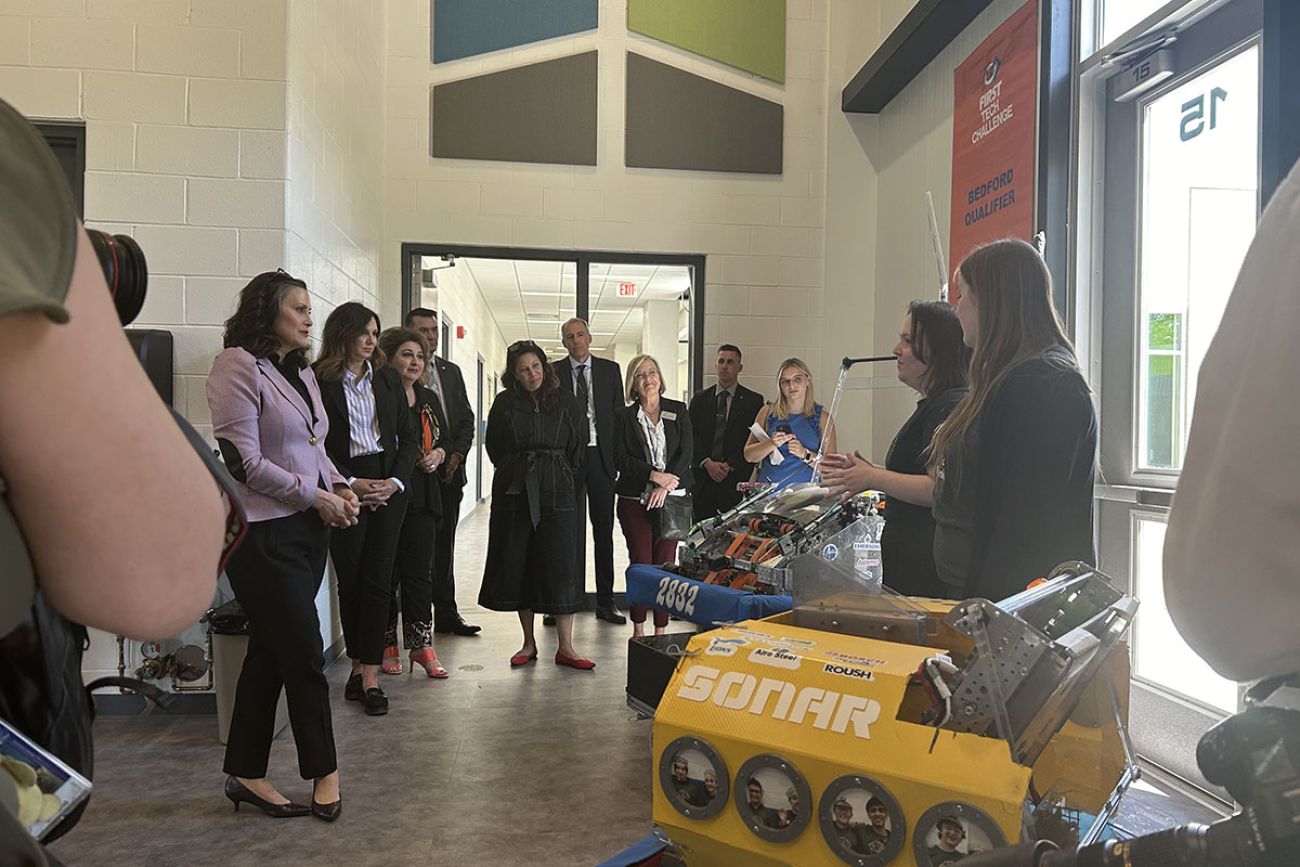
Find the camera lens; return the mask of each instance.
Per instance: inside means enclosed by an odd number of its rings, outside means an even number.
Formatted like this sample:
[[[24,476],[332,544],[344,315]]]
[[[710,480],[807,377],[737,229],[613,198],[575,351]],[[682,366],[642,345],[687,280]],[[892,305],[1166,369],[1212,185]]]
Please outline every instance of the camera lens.
[[[142,250],[132,237],[124,235],[112,235],[98,230],[86,229],[111,293],[120,322],[124,326],[129,325],[139,313],[146,297],[148,277],[146,260]]]

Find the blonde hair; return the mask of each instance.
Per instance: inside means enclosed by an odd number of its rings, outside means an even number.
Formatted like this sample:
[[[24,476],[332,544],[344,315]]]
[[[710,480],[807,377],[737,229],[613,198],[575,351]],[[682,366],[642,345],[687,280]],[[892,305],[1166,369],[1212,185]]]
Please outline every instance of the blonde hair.
[[[797,357],[791,357],[782,362],[778,369],[778,398],[772,402],[772,415],[779,419],[784,420],[797,413],[810,418],[815,414],[815,400],[812,374],[807,364]],[[780,387],[781,375],[789,368],[795,368],[806,376],[808,381],[804,399],[804,406],[796,410],[792,410],[787,404],[784,393]]]
[[[957,269],[966,292],[977,299],[978,339],[970,364],[970,388],[946,421],[937,429],[929,450],[929,464],[937,465],[951,455],[955,465],[947,472],[951,475],[960,471],[960,459],[966,434],[975,423],[987,402],[1010,370],[1027,361],[1047,357],[1049,361],[1078,371],[1078,362],[1052,302],[1052,283],[1050,273],[1041,255],[1032,245],[1018,239],[1005,239],[982,245],[969,253]]]
[[[663,395],[665,388],[662,371],[658,362],[654,357],[648,354],[638,354],[629,363],[625,379],[625,395],[627,404],[639,403],[639,397],[636,391],[635,375],[646,362],[653,364],[659,377],[659,395]]]

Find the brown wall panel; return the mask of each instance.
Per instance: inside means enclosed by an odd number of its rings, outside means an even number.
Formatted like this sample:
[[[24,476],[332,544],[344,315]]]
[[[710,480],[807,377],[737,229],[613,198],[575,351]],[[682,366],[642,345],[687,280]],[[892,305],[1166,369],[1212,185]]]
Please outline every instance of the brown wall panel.
[[[627,53],[626,144],[625,165],[632,167],[775,174],[783,172],[783,106],[633,53]]]
[[[596,50],[586,53],[433,86],[431,98],[431,153],[433,157],[579,165],[597,165],[597,138],[598,67]]]

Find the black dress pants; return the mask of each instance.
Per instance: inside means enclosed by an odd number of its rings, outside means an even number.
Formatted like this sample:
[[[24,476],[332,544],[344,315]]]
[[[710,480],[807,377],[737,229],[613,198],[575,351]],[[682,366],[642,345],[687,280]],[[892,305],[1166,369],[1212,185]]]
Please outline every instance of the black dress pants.
[[[407,650],[418,650],[431,646],[433,582],[432,571],[434,553],[436,549],[438,516],[422,507],[410,506],[407,511],[398,540],[389,613],[389,622],[385,640],[385,646],[397,646],[397,626],[400,600],[403,642]]]
[[[455,542],[464,485],[444,481],[439,487],[442,500],[442,514],[438,517],[436,530],[437,540],[433,555],[433,618],[435,626],[452,626],[461,619],[457,606],[454,567]]]
[[[357,525],[349,529],[332,531],[329,547],[336,573],[341,623],[348,657],[369,665],[381,665],[389,613],[396,547],[406,509],[407,499],[404,492],[396,492],[386,505],[373,510],[362,507]],[[354,458],[350,468],[362,478],[382,478],[379,455]]]
[[[251,523],[245,539],[231,557],[226,570],[236,597],[249,617],[249,639],[247,653],[238,682],[224,762],[225,773],[254,779],[266,776],[279,694],[284,689],[302,777],[306,780],[325,776],[337,769],[321,630],[315,600],[325,572],[329,529],[312,509],[286,517]]]
[[[743,496],[736,488],[737,481],[729,476],[721,482],[713,482],[701,466],[694,471],[703,478],[696,486],[692,493],[694,520],[699,521],[733,509],[741,500]]]
[[[588,510],[593,535],[597,606],[613,605],[613,586],[614,582],[613,549],[615,481],[607,472],[597,447],[589,446],[581,469],[575,476],[577,539],[577,566],[585,593],[586,523],[582,519],[582,513]]]

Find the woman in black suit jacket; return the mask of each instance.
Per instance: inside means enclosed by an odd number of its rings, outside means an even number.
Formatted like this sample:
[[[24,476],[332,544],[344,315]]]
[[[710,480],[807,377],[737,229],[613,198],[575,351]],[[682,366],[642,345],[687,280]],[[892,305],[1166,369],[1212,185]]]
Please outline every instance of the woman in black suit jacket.
[[[397,544],[382,672],[400,676],[419,665],[430,678],[446,678],[449,673],[439,661],[432,645],[433,560],[438,539],[438,524],[444,505],[439,471],[452,451],[453,435],[436,394],[422,382],[429,359],[429,345],[423,335],[411,329],[394,327],[382,332],[378,347],[402,379],[405,401],[416,427],[419,455],[407,489],[407,508]],[[397,631],[399,608],[402,622],[402,640],[409,653],[409,669],[402,663]]]
[[[353,670],[345,689],[345,699],[361,701],[368,715],[387,714],[388,699],[378,684],[388,613],[396,547],[406,507],[405,489],[417,456],[416,432],[399,373],[387,365],[377,349],[378,316],[358,302],[346,302],[331,313],[324,327],[320,359],[314,365],[330,425],[325,444],[327,453],[359,498],[363,507],[356,527],[331,534],[330,549],[337,577],[340,613],[347,651]]]
[[[684,403],[662,397],[664,386],[659,364],[652,356],[642,354],[634,357],[628,366],[626,385],[627,405],[615,414],[614,452],[619,475],[615,488],[617,498],[616,511],[628,546],[630,562],[660,564],[675,561],[677,541],[658,537],[652,511],[662,507],[672,491],[688,489],[691,483],[693,436],[689,413]],[[635,636],[643,635],[647,605],[633,605],[629,608]],[[655,634],[662,634],[669,618],[666,611],[654,610]]]

